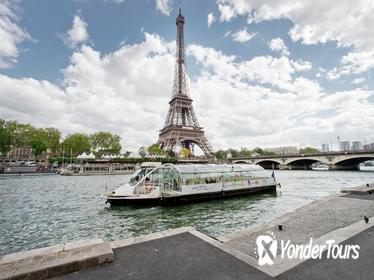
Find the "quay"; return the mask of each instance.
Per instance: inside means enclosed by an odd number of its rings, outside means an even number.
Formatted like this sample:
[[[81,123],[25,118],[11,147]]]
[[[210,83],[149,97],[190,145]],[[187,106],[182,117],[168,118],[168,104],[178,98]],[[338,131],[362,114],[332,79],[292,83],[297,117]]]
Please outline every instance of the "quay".
[[[374,257],[374,202],[373,183],[357,187],[342,190],[342,193],[325,197],[268,222],[226,235],[213,238],[193,228],[178,228],[129,239],[106,242],[100,239],[76,242],[7,255],[0,258],[0,279],[42,279],[51,278],[64,280],[71,279],[373,279],[374,271],[372,264]],[[257,236],[269,234],[270,231],[278,242],[282,240],[289,240],[294,244],[308,244],[311,237],[318,244],[323,244],[328,240],[333,240],[338,244],[359,245],[359,257],[355,259],[333,259],[327,257],[324,250],[321,259],[297,259],[279,258],[280,246],[272,265],[259,266],[256,248]]]

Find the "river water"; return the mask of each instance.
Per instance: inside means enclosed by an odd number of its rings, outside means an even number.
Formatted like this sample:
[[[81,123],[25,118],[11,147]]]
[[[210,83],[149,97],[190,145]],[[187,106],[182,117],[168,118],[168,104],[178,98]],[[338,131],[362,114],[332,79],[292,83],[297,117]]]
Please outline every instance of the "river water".
[[[106,201],[99,196],[106,188],[111,189],[128,180],[129,176],[97,176],[67,177],[55,175],[43,176],[0,176],[0,255],[51,245],[74,240],[92,238],[101,238],[105,240],[116,240],[183,226],[192,226],[205,233],[214,236],[225,234],[259,223],[267,221],[308,203],[322,197],[339,192],[341,188],[374,182],[374,172],[342,171],[276,171],[276,177],[283,187],[275,194],[262,194],[170,207],[114,207],[104,203]]]

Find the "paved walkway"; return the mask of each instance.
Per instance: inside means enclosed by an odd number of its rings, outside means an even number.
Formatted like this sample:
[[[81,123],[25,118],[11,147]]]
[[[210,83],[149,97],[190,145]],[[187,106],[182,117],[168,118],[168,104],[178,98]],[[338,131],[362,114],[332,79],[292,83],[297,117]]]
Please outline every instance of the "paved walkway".
[[[312,237],[315,244],[323,244],[328,240],[334,240],[339,243],[369,228],[371,224],[366,224],[363,220],[364,215],[370,218],[372,224],[374,220],[374,194],[369,195],[349,194],[347,195],[334,195],[314,202],[276,219],[266,224],[260,225],[228,235],[217,238],[227,245],[249,256],[248,263],[269,274],[269,275],[276,276],[289,270],[301,264],[303,260],[294,260],[275,258],[273,266],[269,266],[259,267],[256,262],[257,257],[256,246],[256,240],[259,235],[273,233],[278,241],[283,240],[290,240],[292,244],[307,244]],[[277,246],[277,255],[280,254],[281,246]],[[280,223],[283,228],[282,232],[277,228]]]
[[[360,199],[345,197],[335,196],[319,201],[314,202],[298,209],[275,220],[265,225],[261,225],[226,236],[219,237],[219,239],[225,242],[226,244],[254,257],[256,256],[254,251],[256,239],[258,235],[266,233],[270,231],[276,234],[277,239],[290,240],[295,244],[303,244],[308,242],[311,237],[316,238],[320,237],[336,229],[345,227],[363,219],[364,215],[369,217],[374,216],[374,201],[368,198],[374,198],[374,195],[365,195],[365,199],[360,197]],[[278,224],[282,224],[284,230],[280,231],[278,230]]]
[[[250,279],[271,279],[271,277],[218,248],[188,232],[175,235],[154,240],[144,242],[120,248],[114,250],[115,256],[115,263],[79,271],[55,279],[67,280],[72,279],[125,279],[139,280],[162,279],[184,279],[188,280],[195,279]]]
[[[286,280],[296,279],[323,280],[347,280],[358,279],[363,280],[368,279],[374,279],[374,270],[373,266],[374,260],[374,226],[366,230],[343,242],[342,244],[356,244],[360,245],[360,255],[358,260],[342,260],[326,259],[326,253],[324,253],[322,259],[313,260],[309,260],[284,273],[279,276],[279,279]]]

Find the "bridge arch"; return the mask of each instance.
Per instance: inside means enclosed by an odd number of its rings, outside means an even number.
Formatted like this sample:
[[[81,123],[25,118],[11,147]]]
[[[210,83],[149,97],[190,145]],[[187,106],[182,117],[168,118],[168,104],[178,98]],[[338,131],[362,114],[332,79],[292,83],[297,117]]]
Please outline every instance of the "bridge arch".
[[[293,159],[290,160],[286,163],[289,169],[310,169],[312,168],[312,164],[317,163],[325,163],[324,161],[315,159],[313,158],[300,158],[298,159]]]
[[[265,169],[279,169],[281,162],[276,160],[275,160],[263,159],[265,160],[260,160],[255,163],[258,165],[259,165]]]
[[[360,163],[370,160],[374,160],[374,156],[366,155],[358,155],[356,156],[352,156],[348,158],[341,160],[339,160],[335,162],[335,167],[336,165],[337,169],[358,169]]]
[[[253,163],[249,160],[237,160],[232,162],[235,164],[249,164]]]

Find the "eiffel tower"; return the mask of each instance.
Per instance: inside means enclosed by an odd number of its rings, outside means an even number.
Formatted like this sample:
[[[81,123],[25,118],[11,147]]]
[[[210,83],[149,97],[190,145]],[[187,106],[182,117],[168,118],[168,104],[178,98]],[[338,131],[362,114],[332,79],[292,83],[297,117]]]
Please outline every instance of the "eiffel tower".
[[[160,147],[173,150],[178,146],[188,149],[193,156],[194,146],[195,145],[199,146],[204,153],[206,157],[211,157],[215,153],[204,134],[204,130],[199,124],[192,105],[192,100],[189,94],[189,90],[185,62],[184,37],[184,26],[185,20],[179,9],[179,14],[176,19],[177,33],[177,38],[176,61],[172,97],[169,103],[170,106],[164,126],[159,135],[158,143]]]

